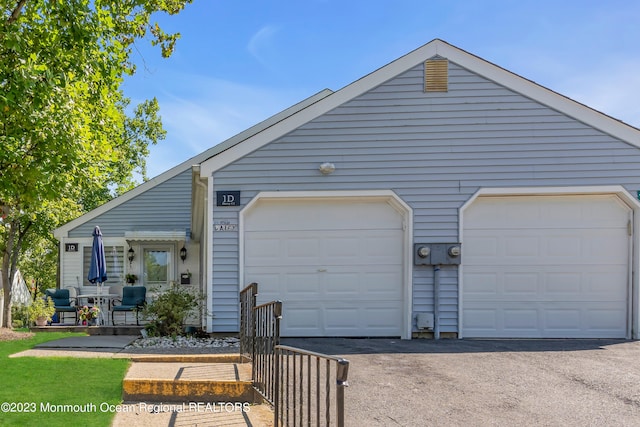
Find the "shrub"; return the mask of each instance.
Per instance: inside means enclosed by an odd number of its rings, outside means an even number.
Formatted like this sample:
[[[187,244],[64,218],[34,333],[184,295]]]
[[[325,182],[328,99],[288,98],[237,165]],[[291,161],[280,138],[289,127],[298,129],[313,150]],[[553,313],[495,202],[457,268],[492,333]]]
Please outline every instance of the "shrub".
[[[29,320],[33,322],[34,321],[41,317],[45,317],[47,321],[51,321],[53,316],[55,312],[55,308],[53,300],[49,297],[44,297],[38,296],[32,303],[28,308]]]
[[[24,305],[12,305],[11,309],[12,313],[12,328],[20,328],[25,326],[28,322],[28,307]]]
[[[160,294],[151,302],[146,305],[142,310],[142,314],[149,321],[145,328],[149,336],[173,336],[184,335],[184,328],[186,319],[192,314],[198,313],[202,308],[203,296],[192,291],[179,287],[174,284],[171,289]]]

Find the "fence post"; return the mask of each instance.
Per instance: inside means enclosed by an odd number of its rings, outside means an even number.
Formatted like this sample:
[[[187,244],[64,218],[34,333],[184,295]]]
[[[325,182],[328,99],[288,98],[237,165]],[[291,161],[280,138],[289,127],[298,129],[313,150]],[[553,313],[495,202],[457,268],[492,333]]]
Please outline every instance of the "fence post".
[[[349,361],[345,359],[338,359],[336,367],[336,415],[337,419],[336,421],[338,427],[344,427],[344,388],[348,386],[347,380],[348,376]]]
[[[277,348],[274,349],[275,357],[275,374],[274,389],[275,391],[273,400],[274,410],[274,427],[279,427],[280,421],[280,401],[281,399],[279,395],[280,391],[280,375],[281,351]]]

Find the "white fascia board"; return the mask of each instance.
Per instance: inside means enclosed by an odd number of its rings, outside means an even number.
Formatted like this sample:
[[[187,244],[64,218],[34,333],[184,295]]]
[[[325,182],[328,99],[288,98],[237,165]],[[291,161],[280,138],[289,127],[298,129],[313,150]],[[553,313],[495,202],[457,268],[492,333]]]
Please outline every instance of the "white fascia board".
[[[434,56],[438,55],[512,90],[632,145],[640,147],[640,130],[531,81],[441,40],[436,39],[354,82],[286,119],[252,136],[203,163],[202,176],[207,176],[225,166],[318,117]]]
[[[302,109],[333,93],[330,89],[325,89],[269,118],[257,124],[235,136],[193,157],[129,191],[124,194],[73,220],[54,230],[54,235],[58,240],[67,236],[69,231],[83,224],[125,202],[132,199],[150,189],[188,169],[200,164],[226,150],[236,144],[280,121]],[[204,178],[207,175],[200,175]]]
[[[248,138],[240,144],[238,144],[203,163],[201,172],[203,176],[208,176],[221,168],[275,140],[316,118],[385,82],[431,57],[437,54],[442,42],[437,39],[427,44],[346,86],[323,99],[292,115],[286,119]]]
[[[276,114],[244,131],[221,143],[216,146],[218,149],[216,153],[209,156],[201,162],[200,177],[204,179],[210,176],[213,170],[211,164],[216,162],[219,157],[225,153],[236,148],[257,135],[262,135],[267,130],[279,123],[285,121],[291,116],[303,110],[325,98],[335,93],[328,89],[324,89],[316,94]]]
[[[438,54],[467,69],[497,83],[584,123],[632,145],[640,148],[640,129],[634,127],[545,87],[465,51],[441,41],[442,45],[438,50]]]

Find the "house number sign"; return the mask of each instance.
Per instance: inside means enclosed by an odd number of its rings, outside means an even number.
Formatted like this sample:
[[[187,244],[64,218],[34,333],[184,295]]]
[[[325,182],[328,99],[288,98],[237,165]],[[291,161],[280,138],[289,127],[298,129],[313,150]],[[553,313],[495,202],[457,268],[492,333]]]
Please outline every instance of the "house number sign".
[[[78,252],[78,243],[65,243],[65,252]]]
[[[216,196],[217,206],[240,206],[240,191],[216,191]]]
[[[237,224],[233,224],[228,221],[220,221],[215,223],[214,224],[214,230],[217,231],[236,231],[237,229]]]

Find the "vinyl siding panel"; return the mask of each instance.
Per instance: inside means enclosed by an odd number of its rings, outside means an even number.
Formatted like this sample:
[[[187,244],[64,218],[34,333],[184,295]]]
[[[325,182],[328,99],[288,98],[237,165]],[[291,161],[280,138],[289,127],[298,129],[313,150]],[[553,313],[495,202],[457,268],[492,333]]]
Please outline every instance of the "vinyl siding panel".
[[[91,236],[93,229],[96,225],[100,226],[103,236],[116,237],[122,237],[126,231],[183,231],[190,227],[191,215],[191,170],[189,169],[152,188],[136,197],[69,231],[69,238]]]
[[[423,64],[419,65],[312,121],[214,173],[214,189],[241,190],[243,206],[260,191],[376,190],[390,189],[412,207],[414,216],[414,241],[458,241],[458,210],[480,187],[620,185],[634,191],[640,188],[640,150],[535,101],[449,62],[449,91],[423,93]],[[215,324],[237,330],[237,290],[240,286],[236,281],[238,244],[236,235],[220,240],[214,235],[214,267],[213,288],[218,300],[214,308],[236,306],[236,312],[226,312]],[[457,267],[442,270],[441,332],[457,332]],[[413,312],[433,312],[433,273],[431,268],[415,267],[413,273]],[[230,218],[237,223],[237,210],[214,207],[214,219]],[[322,162],[334,162],[337,171],[326,177],[316,170]]]
[[[212,304],[211,311],[213,315],[212,324],[213,332],[237,332],[239,328],[239,292],[242,288],[239,282],[239,260],[238,231],[221,231],[217,232],[211,227],[213,235],[213,285],[210,289],[212,293]],[[214,212],[213,222],[215,224],[225,220],[233,224],[238,224],[238,217],[239,207],[226,207],[222,209],[215,209],[215,196],[213,202]],[[243,193],[242,196],[241,205],[245,205],[248,201]]]

